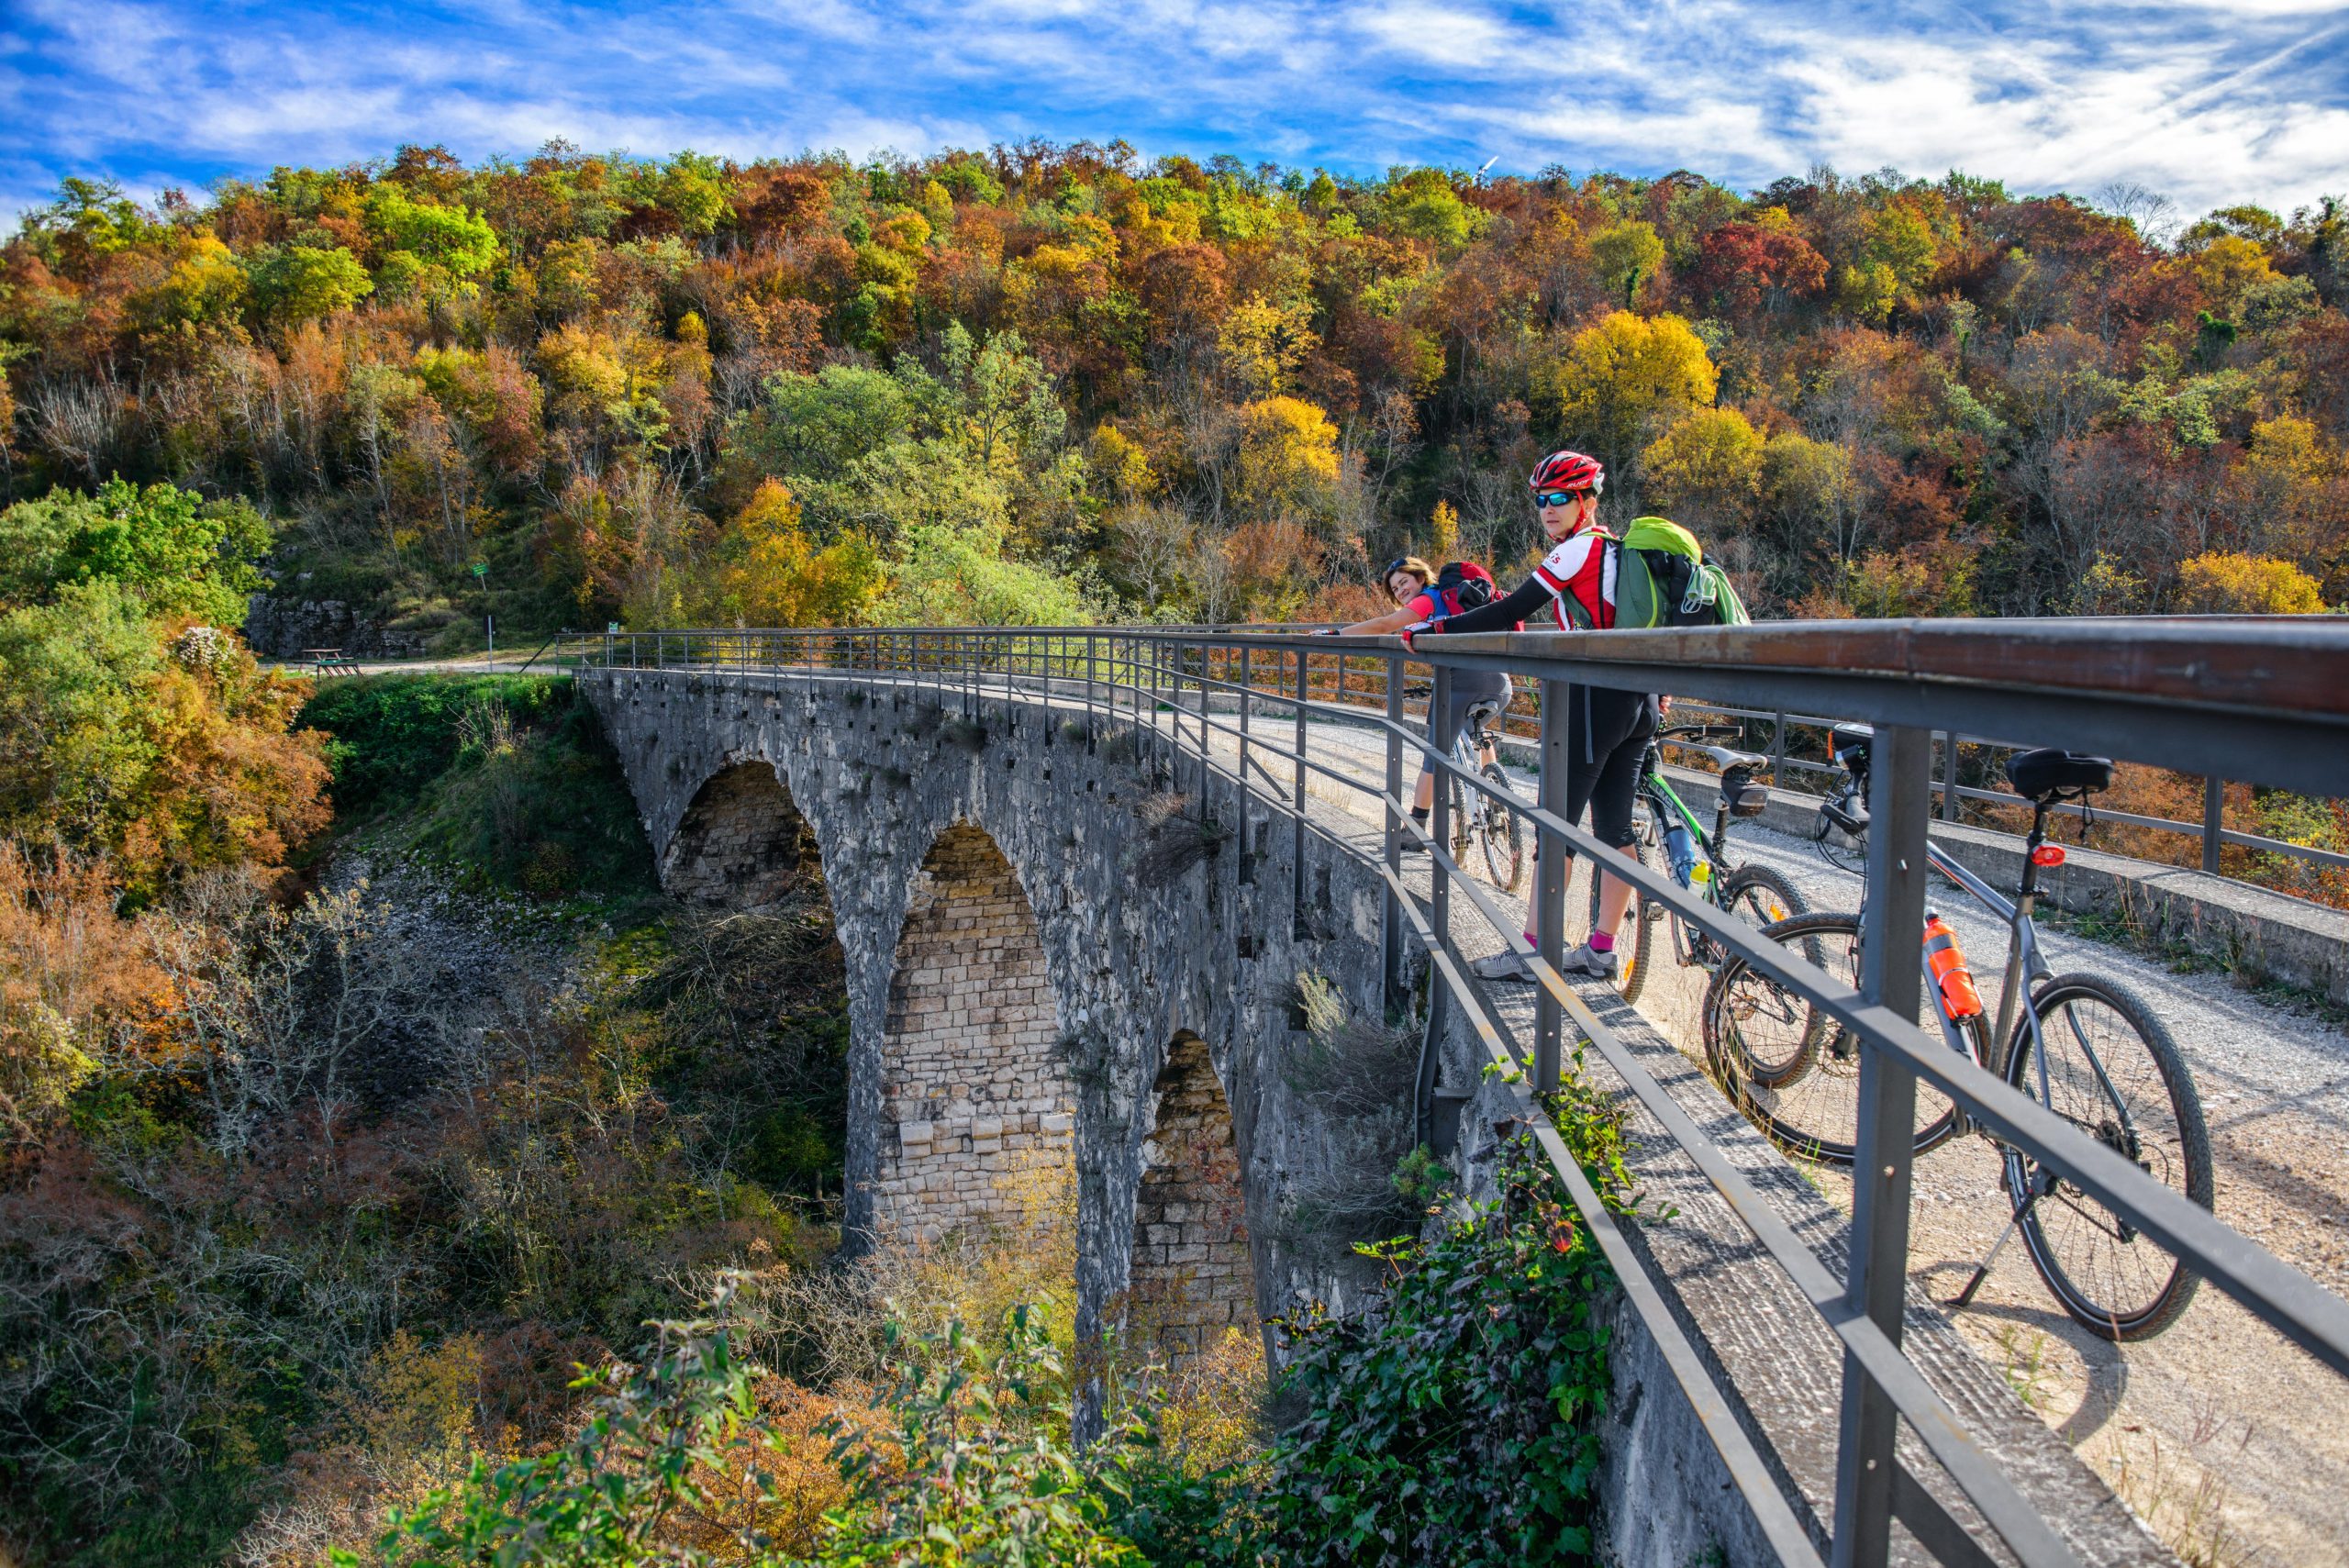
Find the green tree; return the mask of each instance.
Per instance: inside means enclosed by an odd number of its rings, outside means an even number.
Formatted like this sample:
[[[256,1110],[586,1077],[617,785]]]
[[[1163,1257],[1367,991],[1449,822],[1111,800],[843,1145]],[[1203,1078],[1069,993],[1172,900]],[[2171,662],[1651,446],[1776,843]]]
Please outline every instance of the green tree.
[[[1630,308],[1642,284],[1654,277],[1665,260],[1665,248],[1653,225],[1644,221],[1633,220],[1614,224],[1591,236],[1591,253],[1613,296],[1619,297],[1626,310]]]
[[[724,169],[718,160],[688,150],[678,152],[663,170],[657,187],[657,203],[676,217],[680,231],[690,237],[704,237],[733,215],[722,183]]]
[[[90,495],[61,488],[0,511],[0,604],[49,603],[67,585],[108,584],[138,596],[154,616],[189,616],[215,625],[235,627],[243,623],[248,595],[270,586],[254,563],[271,548],[272,528],[250,505],[241,501],[206,503],[195,493],[160,483],[141,488],[117,477]]]
[[[1013,558],[1006,529],[999,524],[939,519],[903,524],[887,562],[892,586],[875,614],[876,624],[952,626],[1064,626],[1090,624],[1095,617],[1078,584],[1052,569]]]
[[[770,379],[763,406],[745,422],[739,449],[764,475],[831,481],[842,477],[852,462],[912,436],[918,405],[902,381],[884,373],[846,365],[830,365],[813,374],[785,373]]]
[[[251,286],[256,302],[273,323],[285,329],[348,309],[376,286],[358,261],[341,248],[325,249],[298,245],[265,248],[251,262]]]
[[[376,282],[388,296],[421,293],[429,296],[467,289],[500,260],[501,250],[495,231],[484,217],[464,207],[413,200],[396,185],[384,184],[374,187],[366,205],[368,219],[387,251],[379,264]]]

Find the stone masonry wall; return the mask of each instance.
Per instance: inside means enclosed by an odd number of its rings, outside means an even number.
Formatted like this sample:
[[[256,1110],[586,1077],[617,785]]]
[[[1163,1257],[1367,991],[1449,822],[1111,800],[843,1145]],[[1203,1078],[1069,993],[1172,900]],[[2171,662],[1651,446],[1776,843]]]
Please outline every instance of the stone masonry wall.
[[[662,880],[667,891],[684,901],[736,907],[759,907],[777,901],[803,871],[816,863],[812,838],[769,762],[755,760],[732,765],[710,777],[695,797],[662,858]]]
[[[1144,1164],[1136,1200],[1129,1307],[1131,1323],[1177,1365],[1212,1346],[1230,1327],[1252,1328],[1254,1319],[1242,1174],[1229,1106],[1204,1041],[1187,1034],[1177,1037],[1155,1085],[1152,1131],[1143,1143]]]
[[[882,1121],[874,1220],[882,1234],[935,1239],[960,1227],[1067,1223],[1075,1105],[1059,1043],[1052,991],[1035,917],[1013,869],[984,829],[958,823],[941,835],[921,863],[898,945],[885,1027]]]

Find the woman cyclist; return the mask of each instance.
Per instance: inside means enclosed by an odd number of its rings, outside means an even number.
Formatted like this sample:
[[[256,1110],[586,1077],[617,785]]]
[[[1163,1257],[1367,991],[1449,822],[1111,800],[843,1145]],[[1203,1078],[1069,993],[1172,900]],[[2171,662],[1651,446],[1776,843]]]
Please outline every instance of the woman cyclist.
[[[1397,633],[1409,627],[1433,625],[1458,612],[1436,585],[1437,573],[1426,561],[1407,555],[1389,563],[1382,572],[1383,584],[1398,606],[1393,611],[1339,628],[1345,635],[1385,635]],[[1488,703],[1505,710],[1513,694],[1509,676],[1500,672],[1456,672],[1452,681],[1449,702],[1440,710],[1431,702],[1426,738],[1439,754],[1449,753],[1458,737],[1468,728],[1471,708]],[[1431,816],[1435,778],[1432,762],[1423,759],[1411,815],[1423,829]],[[1412,834],[1397,832],[1404,852],[1425,852],[1424,843]],[[1488,764],[1496,760],[1488,745],[1481,750],[1479,762]]]
[[[1586,454],[1562,450],[1542,460],[1529,480],[1540,523],[1553,548],[1524,584],[1483,606],[1400,629],[1407,645],[1414,635],[1503,630],[1549,609],[1560,628],[1575,629],[1564,603],[1571,595],[1592,628],[1610,628],[1615,622],[1615,554],[1603,547],[1609,537],[1596,522],[1604,479],[1603,465]],[[1601,841],[1635,855],[1632,812],[1643,752],[1657,726],[1657,705],[1651,695],[1580,684],[1569,692],[1567,742],[1570,759],[1565,818],[1576,822],[1588,806],[1594,833]],[[1562,972],[1613,979],[1619,969],[1614,942],[1631,893],[1629,884],[1609,876],[1603,883],[1599,919],[1589,938],[1560,960]],[[1531,981],[1531,970],[1514,954],[1503,951],[1473,965],[1480,978]]]

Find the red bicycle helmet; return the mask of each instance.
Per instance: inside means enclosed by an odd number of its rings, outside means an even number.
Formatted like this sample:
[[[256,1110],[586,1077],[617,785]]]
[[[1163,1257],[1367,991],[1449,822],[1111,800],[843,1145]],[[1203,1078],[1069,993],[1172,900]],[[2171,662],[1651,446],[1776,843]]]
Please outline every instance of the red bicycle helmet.
[[[1529,480],[1529,487],[1535,492],[1553,490],[1577,491],[1586,489],[1598,493],[1603,490],[1604,468],[1595,458],[1571,450],[1560,450],[1551,454],[1537,464]]]

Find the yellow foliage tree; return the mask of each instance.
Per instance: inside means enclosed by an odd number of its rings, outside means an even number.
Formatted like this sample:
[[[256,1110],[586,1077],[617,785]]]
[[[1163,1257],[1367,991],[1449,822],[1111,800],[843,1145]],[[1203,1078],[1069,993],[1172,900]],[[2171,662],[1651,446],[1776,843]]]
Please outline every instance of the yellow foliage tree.
[[[2247,449],[2229,482],[2237,508],[2279,554],[2320,570],[2339,553],[2349,528],[2349,461],[2312,421],[2293,415],[2254,423]]]
[[[852,626],[865,623],[889,585],[879,553],[870,539],[852,533],[819,549],[803,529],[800,507],[787,486],[771,478],[763,483],[720,539],[724,601],[742,625],[774,627]]]
[[[1319,345],[1319,338],[1309,329],[1310,308],[1304,301],[1273,302],[1253,295],[1228,314],[1218,331],[1219,349],[1238,379],[1254,395],[1284,402],[1275,395],[1284,391],[1296,366]]]
[[[2190,270],[2215,310],[2222,316],[2233,316],[2247,289],[2275,277],[2266,250],[2253,239],[2228,234],[2212,240],[2191,258]]]
[[[1337,429],[1321,408],[1308,401],[1283,395],[1251,402],[1242,408],[1238,499],[1266,514],[1289,510],[1321,511],[1338,474]]]
[[[1448,501],[1439,501],[1433,510],[1431,521],[1431,531],[1427,559],[1440,566],[1453,559],[1458,546],[1459,529],[1459,514]]]
[[[1627,463],[1664,425],[1714,401],[1719,378],[1703,342],[1682,317],[1670,315],[1645,317],[1617,310],[1575,335],[1561,356],[1537,368],[1537,387],[1558,407],[1566,441],[1594,451],[1614,468]]]
[[[2212,551],[2188,560],[2180,565],[2180,598],[2185,609],[2204,613],[2284,615],[2321,614],[2326,610],[2319,582],[2289,562],[2254,555]]]
[[[1641,462],[1651,491],[1652,504],[1698,531],[1732,531],[1740,526],[1760,490],[1765,443],[1742,414],[1732,409],[1703,409],[1680,419],[1643,450]]]

